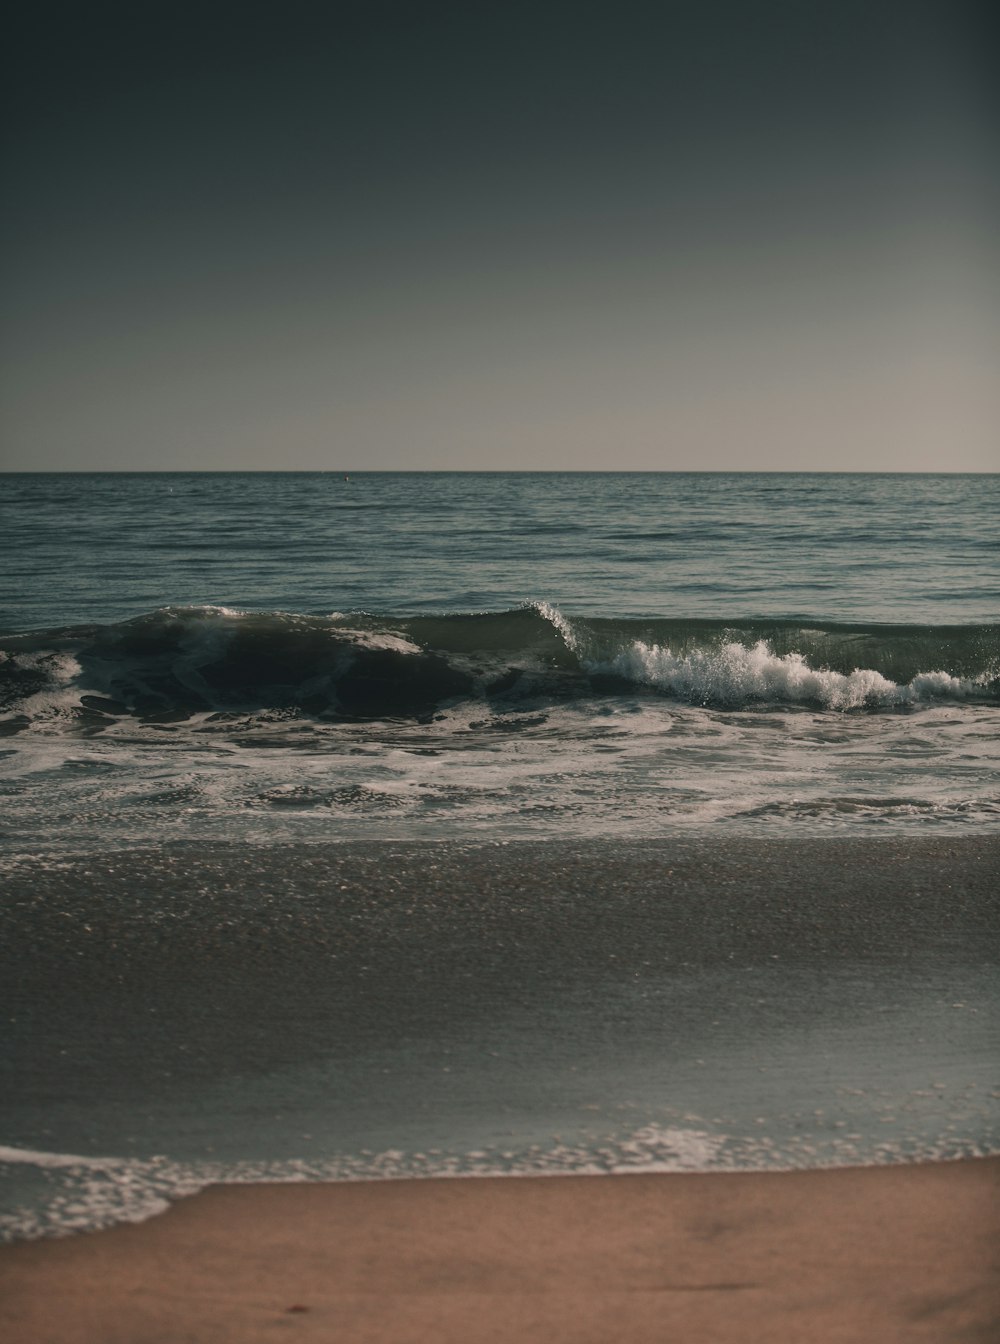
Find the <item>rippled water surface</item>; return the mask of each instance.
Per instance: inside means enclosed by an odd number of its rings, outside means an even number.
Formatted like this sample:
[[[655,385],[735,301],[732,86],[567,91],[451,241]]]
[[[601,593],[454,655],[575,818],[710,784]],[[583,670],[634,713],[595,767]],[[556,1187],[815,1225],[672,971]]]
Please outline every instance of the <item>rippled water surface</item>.
[[[205,604],[317,613],[361,609],[384,614],[511,609],[524,602],[546,600],[573,615],[702,617],[803,616],[831,620],[948,624],[996,620],[1000,476],[639,473],[618,474],[360,473],[347,480],[335,473],[140,474],[0,475],[0,534],[6,580],[0,600],[0,628],[21,629],[92,620],[121,620],[166,605]]]

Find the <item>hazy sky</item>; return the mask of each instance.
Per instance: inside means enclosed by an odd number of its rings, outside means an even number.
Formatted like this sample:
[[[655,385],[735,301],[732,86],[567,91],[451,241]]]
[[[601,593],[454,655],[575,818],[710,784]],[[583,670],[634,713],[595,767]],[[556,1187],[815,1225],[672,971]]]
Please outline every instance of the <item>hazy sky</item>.
[[[240,2],[49,0],[25,5],[7,36],[4,267],[3,467],[12,468],[652,468],[997,470],[1000,466],[999,113],[992,88],[991,5],[959,0],[705,0],[608,3]]]

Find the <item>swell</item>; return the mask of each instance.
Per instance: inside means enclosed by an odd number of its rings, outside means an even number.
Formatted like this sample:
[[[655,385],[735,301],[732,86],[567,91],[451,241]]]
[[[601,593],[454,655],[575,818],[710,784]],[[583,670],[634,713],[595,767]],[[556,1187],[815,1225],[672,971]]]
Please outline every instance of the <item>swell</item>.
[[[237,611],[214,607],[166,608],[123,622],[0,636],[0,708],[11,731],[35,718],[66,712],[96,716],[136,715],[148,719],[212,712],[293,709],[328,719],[425,718],[446,704],[463,699],[561,699],[641,690],[706,705],[742,707],[788,703],[840,710],[905,708],[950,701],[996,703],[1000,697],[1000,625],[926,627],[777,620],[620,619],[568,617],[542,602],[509,611],[400,617]]]

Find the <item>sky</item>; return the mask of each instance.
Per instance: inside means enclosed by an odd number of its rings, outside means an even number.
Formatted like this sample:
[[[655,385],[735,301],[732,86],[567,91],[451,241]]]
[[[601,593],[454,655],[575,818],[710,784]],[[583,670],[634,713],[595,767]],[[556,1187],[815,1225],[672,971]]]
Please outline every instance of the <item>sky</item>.
[[[385,2],[103,0],[20,3],[6,39],[0,467],[10,470],[271,469],[1000,470],[999,109],[991,77],[996,21],[979,0],[662,0],[658,3]]]

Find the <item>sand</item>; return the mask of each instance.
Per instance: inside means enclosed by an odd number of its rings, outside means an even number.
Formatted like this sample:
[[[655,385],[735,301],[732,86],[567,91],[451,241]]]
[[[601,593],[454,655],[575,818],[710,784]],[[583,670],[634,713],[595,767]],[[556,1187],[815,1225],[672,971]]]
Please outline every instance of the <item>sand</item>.
[[[213,1187],[146,1223],[66,1239],[18,1244],[0,1249],[0,1337],[8,1344],[245,1344],[280,1340],[458,1344],[516,1341],[521,1344],[605,1344],[609,1341],[693,1344],[892,1344],[913,1341],[992,1341],[1000,1337],[1000,1159],[920,1165],[781,1173],[630,1175]]]
[[[538,1059],[559,1022],[573,1039],[603,1040],[607,1004],[636,1003],[632,1017],[617,1019],[611,1045],[650,1038],[662,1058],[660,999],[623,999],[622,986],[656,986],[730,967],[784,967],[817,988],[836,967],[860,968],[892,1006],[896,971],[917,986],[929,966],[956,985],[971,967],[996,964],[996,839],[864,841],[448,846],[168,849],[27,866],[9,876],[0,953],[0,1016],[6,1024],[0,1090],[9,1118],[3,1141],[41,1147],[34,1135],[64,1125],[47,1143],[56,1152],[82,1151],[66,1117],[80,1098],[91,1152],[116,1152],[122,1119],[167,1111],[175,1090],[202,1098],[206,1078],[271,1075],[340,1053],[370,1087],[370,1055],[416,1038],[413,1068],[374,1100],[375,1117],[416,1105],[466,1028],[478,1042],[516,1003],[531,1010],[512,1022],[523,1050],[527,1020]],[[253,1344],[284,1339],[362,1344],[610,1344],[879,1344],[1000,1340],[1000,1159],[790,1173],[539,1177],[214,1187],[144,1224],[0,1249],[1,1344]],[[923,1057],[930,1069],[967,1045],[974,1019],[948,997],[934,1038],[921,1041],[904,1013],[886,1067]],[[341,1088],[336,1121],[366,1134],[369,1115]],[[676,1014],[675,1075],[700,1039]],[[116,1127],[106,1137],[86,1106],[105,1097]],[[789,997],[779,988],[763,1022],[790,1022]],[[509,1075],[469,1071],[470,1087],[491,1079],[505,1097]],[[753,998],[738,1003],[753,1033]],[[602,1077],[591,1058],[591,1082],[600,1098]]]

